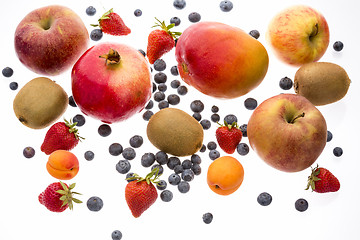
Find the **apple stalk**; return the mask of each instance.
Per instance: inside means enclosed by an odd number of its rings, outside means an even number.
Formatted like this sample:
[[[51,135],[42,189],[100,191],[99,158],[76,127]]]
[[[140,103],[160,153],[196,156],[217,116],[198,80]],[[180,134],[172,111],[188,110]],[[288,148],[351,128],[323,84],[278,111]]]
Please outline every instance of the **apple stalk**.
[[[302,113],[298,115],[289,122],[290,124],[294,124],[295,120],[301,117],[304,117],[305,115],[304,111],[303,113]]]
[[[105,65],[112,65],[119,64],[121,59],[121,57],[119,53],[115,50],[114,49],[110,49],[108,53],[106,54],[100,55],[99,58],[105,58]]]

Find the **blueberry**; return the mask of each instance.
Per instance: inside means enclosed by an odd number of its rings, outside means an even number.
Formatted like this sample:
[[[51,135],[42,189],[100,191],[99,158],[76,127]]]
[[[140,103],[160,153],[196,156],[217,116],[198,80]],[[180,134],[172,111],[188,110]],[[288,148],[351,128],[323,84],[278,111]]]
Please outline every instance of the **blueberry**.
[[[268,206],[272,201],[272,197],[269,193],[265,192],[263,192],[259,194],[257,198],[257,201],[260,205],[264,206]]]
[[[96,41],[98,41],[102,39],[103,35],[103,33],[101,29],[93,29],[90,34],[90,36],[91,40]]]
[[[280,88],[284,90],[288,90],[292,88],[293,86],[293,81],[289,78],[287,77],[283,77],[285,78],[281,78],[279,82],[279,84]]]
[[[204,105],[202,101],[200,100],[196,100],[192,101],[190,105],[190,109],[194,112],[199,112],[199,113],[203,111],[204,109]]]
[[[167,101],[170,103],[168,104],[175,105],[176,105],[180,103],[180,97],[178,95],[174,94],[170,94],[169,96],[168,94]]]
[[[73,96],[69,96],[68,101],[69,99],[69,105],[73,107],[77,107],[77,106],[74,100]]]
[[[167,186],[167,182],[164,180],[159,180],[159,181],[156,185],[157,189],[160,190],[165,190]]]
[[[219,107],[215,105],[214,104],[211,108],[211,110],[213,113],[217,113],[219,111]]]
[[[137,17],[140,17],[142,14],[142,10],[141,9],[137,9],[134,11],[134,15]]]
[[[188,15],[188,20],[193,23],[199,22],[201,20],[201,16],[200,14],[196,12],[193,12]]]
[[[144,50],[140,49],[137,50],[145,57],[146,56],[146,52]]]
[[[251,30],[249,33],[249,35],[256,39],[258,39],[260,36],[260,34],[258,30]]]
[[[194,112],[192,116],[198,121],[199,121],[203,118],[202,117],[201,113],[197,112],[195,112],[195,114]]]
[[[209,143],[208,141],[207,147],[210,151],[213,150],[214,150],[218,147],[217,146],[216,142],[212,141],[210,141]]]
[[[233,122],[237,122],[237,118],[236,116],[232,114],[229,114],[225,116],[224,120],[227,124],[231,125]]]
[[[84,153],[84,158],[88,161],[90,161],[94,159],[94,152],[93,152],[89,150]]]
[[[165,100],[163,100],[158,103],[158,107],[160,110],[166,108],[170,107],[169,106],[169,102]]]
[[[136,157],[136,153],[134,149],[130,147],[126,147],[128,148],[123,149],[122,156],[127,160],[132,160]]]
[[[153,97],[156,102],[160,102],[165,99],[165,93],[160,91],[157,91],[153,96]]]
[[[170,86],[175,89],[179,87],[180,85],[180,81],[178,80],[173,80],[172,82],[171,80]]]
[[[188,181],[188,182],[193,180],[194,179],[194,175],[195,175],[193,171],[190,169],[183,169],[185,170],[181,173],[181,177],[184,181]]]
[[[143,142],[143,138],[139,135],[135,135],[131,137],[129,141],[130,146],[134,148],[138,148],[142,146]]]
[[[157,72],[154,76],[154,80],[157,84],[164,83],[167,81],[167,75],[165,73],[161,72]]]
[[[90,197],[87,201],[87,206],[90,211],[92,211],[96,212],[101,210],[103,206],[103,202],[101,198],[96,196],[94,196]]]
[[[152,93],[153,93],[157,90],[157,86],[156,83],[153,82],[152,85]]]
[[[213,151],[212,149],[209,153],[209,157],[211,160],[215,160],[220,157],[220,155],[219,150],[218,152],[215,148]]]
[[[89,16],[94,16],[96,12],[96,8],[92,7],[94,6],[90,6],[86,8],[86,14]]]
[[[242,135],[243,137],[247,137],[247,124],[243,124],[239,126],[240,131],[241,129]]]
[[[11,82],[9,85],[10,89],[13,90],[17,90],[18,88],[18,83],[16,82]]]
[[[111,234],[113,240],[120,240],[122,237],[122,233],[118,230],[116,230],[112,232],[112,236]]]
[[[180,18],[176,17],[172,17],[170,20],[170,23],[173,24],[175,25],[173,26],[179,26],[181,22]]]
[[[25,158],[31,158],[35,155],[35,151],[33,147],[27,146],[29,147],[25,147],[23,150],[23,154]]]
[[[149,121],[151,117],[154,113],[150,110],[148,110],[144,112],[142,117],[143,117],[144,120]]]
[[[109,147],[108,152],[109,150],[109,153],[113,156],[118,156],[122,153],[123,149],[122,145],[119,143],[112,143]]]
[[[142,155],[141,160],[141,165],[144,167],[150,167],[155,161],[155,156],[154,154],[149,152],[150,153],[146,153]]]
[[[172,170],[176,167],[174,166],[181,165],[181,162],[179,158],[177,157],[170,157],[168,160],[167,167]]]
[[[336,157],[340,157],[343,153],[343,151],[341,147],[336,147],[333,149],[333,153]]]
[[[249,152],[249,146],[245,143],[241,143],[237,145],[237,152],[242,156],[244,156],[248,154]]]
[[[76,126],[79,127],[83,126],[84,125],[86,121],[85,117],[81,114],[78,114],[74,116],[72,120],[74,124],[75,122],[77,123]]]
[[[131,168],[131,165],[129,161],[127,160],[120,160],[116,165],[116,169],[119,173],[124,174],[128,173]]]
[[[205,119],[204,119],[200,121],[200,123],[204,130],[206,130],[210,129],[211,125],[211,122],[209,120]]]
[[[201,166],[198,164],[193,164],[191,168],[191,169],[194,173],[196,175],[200,175],[201,173]]]
[[[184,170],[184,169],[182,165],[176,165],[174,168],[174,172],[177,174],[181,174]]]
[[[164,71],[166,68],[166,62],[162,59],[157,59],[153,64],[154,69],[157,71]]]
[[[177,186],[180,193],[187,193],[190,189],[190,184],[186,181],[181,181]]]
[[[336,41],[335,43],[334,41],[333,48],[335,51],[341,51],[342,50],[344,46],[342,42],[340,41]]]
[[[106,137],[110,135],[112,131],[111,127],[109,127],[111,126],[107,124],[103,124],[99,126],[98,131],[99,135],[103,137]]]
[[[178,185],[180,183],[181,179],[181,178],[178,174],[174,173],[173,173],[171,174],[170,174],[168,178],[168,182],[172,185]]]
[[[160,164],[154,164],[151,168],[151,170],[155,170],[153,169],[158,168],[158,174],[159,176],[163,174],[164,169],[163,168]]]
[[[186,95],[188,91],[187,87],[183,85],[179,86],[177,89],[177,93],[182,96]]]
[[[129,174],[128,172],[125,178],[127,182],[135,181],[137,179],[130,179],[134,177],[134,173],[133,172],[129,172]]]
[[[195,154],[194,153],[191,157],[191,163],[196,164],[200,164],[201,163],[201,159],[199,155]]]
[[[192,162],[188,159],[184,160],[182,163],[183,169],[190,169],[192,165]]]
[[[167,89],[167,85],[164,83],[160,83],[158,86],[158,90],[162,92],[165,92]]]
[[[186,4],[186,1],[184,0],[174,0],[173,5],[175,8],[180,10],[184,8],[185,8]]]
[[[254,110],[257,106],[257,100],[253,98],[248,98],[244,101],[244,105],[246,109],[250,110]]]
[[[206,147],[204,143],[199,151],[203,153],[204,152],[206,151]]]
[[[2,73],[4,77],[11,77],[12,76],[14,71],[13,70],[13,69],[9,67],[6,67],[2,69]]]
[[[166,153],[162,151],[158,151],[155,155],[155,159],[158,164],[163,165],[167,164],[169,160],[167,153]]]
[[[208,212],[208,213],[203,214],[202,218],[204,223],[209,224],[211,223],[213,219],[213,215],[212,214]]]
[[[215,113],[214,112],[211,116],[211,121],[217,123],[215,122],[219,122],[220,121],[220,117],[219,114]]]
[[[331,132],[329,131],[327,131],[327,142],[330,142],[332,140],[333,136]]]
[[[169,190],[164,190],[160,193],[160,197],[162,201],[166,202],[170,202],[173,198],[173,193]]]
[[[220,7],[221,11],[226,12],[227,12],[231,11],[233,7],[233,3],[232,2],[228,0],[225,0],[220,2]]]
[[[301,211],[299,212],[303,212],[307,210],[308,208],[308,204],[307,200],[306,200],[302,198],[301,198],[297,200],[296,199],[295,206],[296,210]]]

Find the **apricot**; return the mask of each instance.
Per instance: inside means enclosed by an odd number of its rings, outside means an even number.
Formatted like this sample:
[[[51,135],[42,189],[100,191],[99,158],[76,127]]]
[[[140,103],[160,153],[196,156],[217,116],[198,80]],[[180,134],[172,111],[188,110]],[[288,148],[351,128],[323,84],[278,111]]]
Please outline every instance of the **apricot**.
[[[50,154],[46,167],[49,174],[55,178],[62,180],[69,180],[76,176],[79,170],[79,162],[76,156],[72,153],[68,151],[64,150],[57,150]]]
[[[211,190],[220,195],[229,195],[236,191],[241,185],[243,181],[244,175],[244,170],[242,165],[236,158],[229,156],[222,156],[213,161],[210,165],[208,169],[207,176],[207,183]]]

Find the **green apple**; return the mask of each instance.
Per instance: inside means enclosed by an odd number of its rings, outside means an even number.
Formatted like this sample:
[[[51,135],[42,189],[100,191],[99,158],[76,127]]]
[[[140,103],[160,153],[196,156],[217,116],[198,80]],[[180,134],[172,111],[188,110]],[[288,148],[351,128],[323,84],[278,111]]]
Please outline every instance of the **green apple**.
[[[255,109],[248,122],[247,131],[249,143],[253,150],[269,165],[279,170],[286,172],[296,172],[301,171],[309,167],[315,162],[322,152],[326,144],[327,134],[327,127],[325,119],[319,110],[308,100],[302,96],[294,94],[280,94],[264,101]]]
[[[296,5],[283,10],[274,17],[269,24],[266,34],[266,38],[276,56],[282,61],[291,65],[298,66],[311,62],[318,61],[324,54],[329,44],[329,28],[326,20],[322,14],[316,10],[308,6],[302,5]]]

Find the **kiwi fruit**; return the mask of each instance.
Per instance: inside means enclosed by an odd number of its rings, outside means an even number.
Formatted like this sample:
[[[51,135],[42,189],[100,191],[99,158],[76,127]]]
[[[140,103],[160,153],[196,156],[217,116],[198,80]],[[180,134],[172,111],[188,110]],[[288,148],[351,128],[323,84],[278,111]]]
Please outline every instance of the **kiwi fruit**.
[[[295,93],[301,95],[305,97],[316,106],[324,105],[336,102],[343,98],[347,93],[351,82],[345,70],[340,66],[336,64],[328,62],[314,62],[302,65],[297,71],[294,78],[294,87]]]
[[[30,128],[35,129],[41,129],[47,127],[58,119],[65,111],[68,105],[68,96],[62,87],[50,79],[45,77],[39,77],[33,79],[24,85],[19,91],[15,97],[13,103],[13,108],[16,116],[21,123]]]
[[[147,135],[150,142],[157,148],[162,151],[175,156],[189,156],[199,151],[202,146],[203,138],[204,136],[203,129],[200,123],[187,113],[177,108],[165,108],[152,115],[147,126]]]

